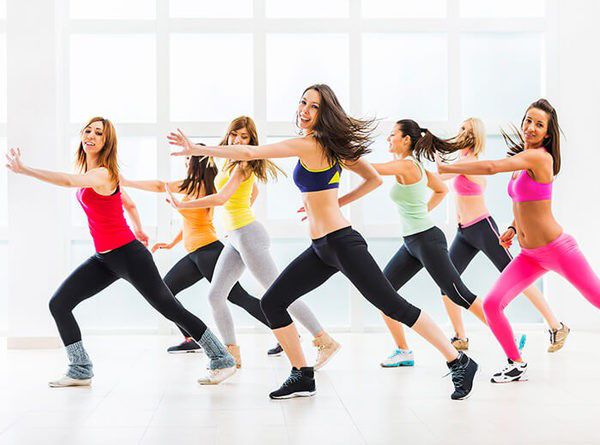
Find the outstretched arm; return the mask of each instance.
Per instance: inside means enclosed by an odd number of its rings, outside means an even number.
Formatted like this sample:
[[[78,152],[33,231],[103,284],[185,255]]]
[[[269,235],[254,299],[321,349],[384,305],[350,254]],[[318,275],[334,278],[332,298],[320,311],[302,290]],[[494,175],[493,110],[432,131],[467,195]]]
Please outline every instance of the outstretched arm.
[[[410,172],[413,167],[414,163],[409,160],[405,160],[400,159],[382,163],[375,163],[371,164],[378,174],[384,176],[401,176],[406,174]]]
[[[225,204],[235,192],[246,178],[244,176],[242,169],[236,166],[233,170],[229,180],[221,190],[217,193],[208,195],[198,199],[186,201],[180,201],[174,197],[171,190],[167,189],[166,190],[169,196],[168,201],[175,209],[196,208],[204,208],[220,206]]]
[[[372,191],[381,185],[383,181],[381,177],[376,170],[370,163],[363,159],[360,159],[353,163],[345,164],[345,167],[363,178],[363,182],[350,192],[340,197],[338,201],[340,206],[341,207],[350,203],[358,199]]]
[[[137,207],[134,202],[131,198],[125,191],[121,190],[121,194],[123,205],[123,207],[128,215],[133,226],[135,237],[146,246],[148,245],[149,238],[143,230],[140,217],[138,212]]]
[[[525,150],[522,152],[504,159],[457,163],[455,164],[444,164],[436,155],[436,161],[438,168],[438,172],[442,174],[451,173],[469,175],[491,175],[503,172],[510,172],[522,170],[534,170],[544,163],[552,161],[552,158],[546,153],[540,150],[535,150]]]
[[[15,173],[29,176],[44,182],[63,187],[72,187],[83,188],[109,186],[111,182],[110,176],[108,170],[102,167],[93,169],[83,174],[71,174],[39,169],[26,166],[22,161],[21,156],[20,148],[11,148],[6,155],[7,162],[5,166]]]
[[[166,185],[171,191],[175,193],[179,192],[179,188],[183,181],[173,181],[167,182],[156,179],[157,180],[131,180],[126,178],[122,175],[120,175],[120,182],[123,186],[151,192],[164,193]]]
[[[245,145],[228,145],[226,148],[221,146],[204,146],[193,144],[185,134],[179,128],[176,133],[170,133],[167,137],[169,144],[181,147],[181,150],[173,152],[170,155],[177,156],[207,156],[245,161],[258,159],[281,158],[299,156],[309,142],[302,138],[297,138],[285,140],[277,143],[257,146]]]

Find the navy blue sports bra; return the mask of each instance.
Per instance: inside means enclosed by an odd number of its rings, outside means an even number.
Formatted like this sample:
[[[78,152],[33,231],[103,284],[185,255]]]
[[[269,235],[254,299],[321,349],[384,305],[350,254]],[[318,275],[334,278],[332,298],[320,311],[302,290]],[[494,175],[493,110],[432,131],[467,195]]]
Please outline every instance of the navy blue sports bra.
[[[302,193],[320,191],[330,189],[339,188],[340,177],[342,169],[338,162],[328,168],[320,170],[311,170],[304,166],[299,159],[293,173],[293,180]]]

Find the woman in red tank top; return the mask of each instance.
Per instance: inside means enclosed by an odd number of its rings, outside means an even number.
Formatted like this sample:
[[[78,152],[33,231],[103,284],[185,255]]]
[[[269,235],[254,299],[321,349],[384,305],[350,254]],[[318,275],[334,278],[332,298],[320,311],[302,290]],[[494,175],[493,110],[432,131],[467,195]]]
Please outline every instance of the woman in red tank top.
[[[89,386],[93,375],[91,361],[82,344],[81,333],[72,311],[80,302],[93,296],[120,278],[129,281],[154,308],[167,318],[186,330],[204,349],[210,359],[208,375],[198,381],[202,384],[216,384],[232,375],[236,370],[234,360],[221,343],[201,320],[185,309],[176,299],[162,280],[150,253],[146,248],[148,238],[143,232],[135,206],[128,196],[120,191],[117,158],[117,138],[113,123],[101,117],[93,117],[81,131],[81,140],[76,155],[76,164],[80,171],[76,174],[49,171],[29,167],[23,164],[19,148],[8,150],[7,167],[15,173],[23,174],[54,185],[78,188],[77,197],[86,215],[96,252],[69,275],[50,300],[50,310],[56,323],[70,362],[66,375],[48,384],[52,387]],[[134,232],[129,228],[123,213],[125,207],[134,225]]]

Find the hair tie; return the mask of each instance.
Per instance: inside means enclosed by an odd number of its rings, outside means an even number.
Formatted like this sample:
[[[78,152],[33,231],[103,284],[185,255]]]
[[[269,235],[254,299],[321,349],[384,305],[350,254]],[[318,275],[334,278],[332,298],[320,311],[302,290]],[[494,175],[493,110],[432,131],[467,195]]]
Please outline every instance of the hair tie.
[[[420,132],[423,133],[425,133],[429,130],[426,128],[420,128]]]

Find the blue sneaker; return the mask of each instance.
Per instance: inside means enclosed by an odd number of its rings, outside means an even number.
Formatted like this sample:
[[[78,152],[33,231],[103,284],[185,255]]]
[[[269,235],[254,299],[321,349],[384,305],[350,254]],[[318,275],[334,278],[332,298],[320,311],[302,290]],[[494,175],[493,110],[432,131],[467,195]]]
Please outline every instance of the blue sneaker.
[[[383,367],[393,367],[414,366],[414,358],[412,350],[405,350],[397,348],[393,353],[379,364]]]
[[[524,334],[520,333],[522,334],[517,334],[515,337],[515,343],[517,346],[519,351],[521,351],[524,349],[526,342],[527,337],[526,334]]]

